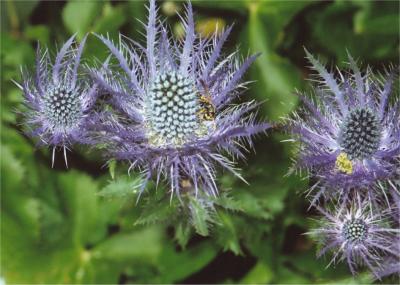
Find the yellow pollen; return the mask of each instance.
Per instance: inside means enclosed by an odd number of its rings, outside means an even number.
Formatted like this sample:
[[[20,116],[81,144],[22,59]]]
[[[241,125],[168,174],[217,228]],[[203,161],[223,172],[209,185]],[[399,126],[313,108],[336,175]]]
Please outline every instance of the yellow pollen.
[[[182,179],[184,180],[181,180],[181,184],[182,188],[191,188],[192,186],[192,182],[191,184],[190,180],[186,179]]]
[[[348,174],[352,174],[353,172],[353,167],[352,163],[349,159],[346,153],[342,152],[337,156],[336,160],[335,165],[338,170],[344,173]]]

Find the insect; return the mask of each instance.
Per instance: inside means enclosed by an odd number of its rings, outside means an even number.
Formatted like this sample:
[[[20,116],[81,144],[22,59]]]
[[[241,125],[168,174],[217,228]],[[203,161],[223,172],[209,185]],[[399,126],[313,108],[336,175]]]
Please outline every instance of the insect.
[[[207,86],[203,80],[200,80],[201,85],[202,84],[205,94],[198,93],[199,97],[199,101],[200,107],[199,111],[197,113],[200,119],[206,121],[214,121],[215,119],[216,108],[215,107],[211,100],[211,96],[209,90]]]

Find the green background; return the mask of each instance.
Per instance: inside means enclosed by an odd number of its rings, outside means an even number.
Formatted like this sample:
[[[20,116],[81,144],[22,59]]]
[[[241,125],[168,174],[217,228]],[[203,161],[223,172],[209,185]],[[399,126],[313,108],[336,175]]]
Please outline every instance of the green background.
[[[249,153],[247,162],[239,162],[249,186],[226,173],[220,172],[219,185],[222,190],[219,198],[215,200],[216,212],[211,212],[194,200],[187,201],[191,207],[182,207],[175,199],[170,203],[166,189],[150,186],[137,205],[134,186],[141,181],[137,175],[126,176],[127,165],[112,163],[107,167],[99,152],[78,148],[68,153],[70,168],[65,170],[61,153],[57,153],[55,168],[51,168],[50,150],[35,147],[36,141],[23,135],[22,116],[16,110],[23,110],[21,92],[10,80],[20,81],[20,65],[33,69],[36,42],[47,45],[53,53],[71,34],[78,32],[79,41],[88,32],[107,34],[116,39],[119,32],[143,42],[142,25],[135,19],[146,20],[145,2],[83,1],[48,2],[32,1],[1,1],[1,277],[8,283],[346,283],[373,282],[366,271],[353,279],[344,263],[325,269],[330,257],[315,260],[315,242],[304,235],[312,224],[313,211],[307,211],[308,205],[304,196],[309,181],[297,175],[285,176],[291,163],[294,145],[280,142],[288,137],[276,130],[256,139],[255,151]],[[245,77],[253,82],[243,96],[244,100],[265,100],[258,116],[277,123],[297,107],[298,102],[293,93],[295,89],[308,90],[309,63],[305,60],[304,46],[330,66],[346,67],[346,49],[365,66],[369,64],[376,70],[383,70],[385,65],[399,62],[399,5],[397,1],[374,2],[370,1],[197,1],[193,2],[198,31],[206,37],[218,22],[218,28],[235,23],[225,50],[226,54],[239,47],[243,56],[257,52],[262,53]],[[182,2],[159,2],[160,13],[171,27],[176,37],[182,37],[182,27],[175,12],[182,11]],[[89,36],[83,60],[90,65],[96,58],[102,60],[107,56],[107,49],[93,36]]]

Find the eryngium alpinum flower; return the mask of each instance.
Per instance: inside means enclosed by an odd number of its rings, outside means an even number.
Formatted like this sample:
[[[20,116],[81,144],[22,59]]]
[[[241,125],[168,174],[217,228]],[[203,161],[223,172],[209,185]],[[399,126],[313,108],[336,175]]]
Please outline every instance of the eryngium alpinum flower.
[[[73,48],[75,36],[75,34],[64,44],[57,54],[54,63],[51,62],[49,52],[46,48],[43,52],[38,45],[37,50],[35,72],[33,76],[26,72],[22,72],[23,80],[22,86],[18,85],[24,91],[25,103],[28,109],[26,116],[26,122],[31,131],[29,131],[29,135],[40,138],[39,143],[51,146],[53,149],[52,161],[54,164],[54,155],[56,147],[61,147],[64,151],[64,157],[67,165],[66,154],[66,148],[73,143],[84,143],[89,140],[85,131],[85,123],[88,113],[92,106],[95,100],[96,90],[95,86],[90,87],[87,81],[84,81],[78,78],[78,68],[80,64],[80,60],[86,38],[86,36],[77,48]]]
[[[103,36],[97,36],[109,49],[118,62],[118,68],[108,68],[106,72],[92,70],[93,77],[106,93],[111,94],[111,102],[115,110],[113,115],[104,115],[101,120],[102,130],[101,137],[109,144],[110,156],[122,160],[128,160],[132,167],[138,166],[146,171],[146,182],[154,175],[158,183],[162,175],[168,179],[172,194],[191,188],[196,193],[200,189],[211,195],[217,195],[215,162],[239,176],[232,162],[222,155],[222,151],[234,157],[244,158],[245,145],[252,145],[250,137],[270,127],[265,123],[256,123],[254,109],[258,106],[253,102],[238,105],[231,105],[232,100],[244,90],[244,84],[239,83],[244,73],[257,56],[251,56],[240,66],[235,53],[225,56],[221,56],[221,49],[231,29],[230,27],[219,36],[215,35],[208,39],[201,38],[195,31],[191,4],[186,5],[186,20],[182,19],[186,34],[182,42],[168,37],[167,31],[157,19],[155,1],[150,1],[148,22],[146,26],[146,44],[143,46],[126,37],[124,42],[121,35],[118,46]]]
[[[400,258],[395,256],[391,257],[392,258],[387,258],[381,266],[377,271],[377,275],[376,278],[379,279],[392,275],[400,279]],[[396,196],[392,196],[393,200],[391,204],[391,215],[393,224],[393,228],[400,229],[400,197]],[[391,247],[393,251],[400,253],[400,235],[398,234],[396,240],[392,243]],[[400,180],[396,180],[395,185],[400,188]]]
[[[349,59],[352,73],[344,74],[338,70],[337,78],[326,70],[322,64],[306,51],[308,59],[312,63],[312,68],[318,72],[318,84],[315,88],[314,101],[309,97],[299,94],[304,106],[300,114],[296,112],[290,122],[290,129],[296,140],[300,143],[298,161],[294,168],[310,170],[310,174],[318,178],[320,187],[312,188],[319,191],[314,195],[314,202],[321,196],[342,195],[347,196],[349,191],[355,187],[369,189],[378,182],[393,179],[400,166],[400,101],[391,94],[399,90],[394,90],[395,72],[389,72],[385,75],[374,75],[368,67],[365,72],[361,72],[349,54]],[[341,189],[335,192],[330,188]]]
[[[400,258],[387,258],[381,266],[376,273],[375,278],[377,279],[381,279],[385,277],[392,276],[399,278],[400,278]],[[400,242],[398,239],[397,244],[397,250],[399,250]],[[397,283],[398,281],[400,279],[397,279]]]
[[[353,276],[361,266],[367,266],[378,279],[384,270],[383,265],[388,261],[400,258],[399,246],[393,246],[399,239],[400,230],[393,227],[389,212],[380,210],[375,214],[370,201],[366,199],[361,199],[359,195],[355,195],[353,199],[348,201],[348,205],[339,204],[332,211],[323,209],[318,206],[316,207],[323,216],[317,220],[320,226],[309,233],[320,243],[320,249],[317,255],[319,257],[331,250],[333,257],[328,266],[339,261],[346,261]]]

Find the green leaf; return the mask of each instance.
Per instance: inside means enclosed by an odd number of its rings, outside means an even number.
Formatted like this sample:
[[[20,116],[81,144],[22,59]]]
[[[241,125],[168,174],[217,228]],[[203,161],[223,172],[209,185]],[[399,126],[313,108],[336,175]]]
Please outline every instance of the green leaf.
[[[65,249],[65,244],[60,244],[58,251],[50,251],[45,248],[39,247],[37,243],[24,236],[24,231],[7,215],[2,215],[2,232],[7,231],[2,236],[2,260],[7,260],[2,269],[2,274],[8,283],[38,283],[42,284],[51,283],[72,283],[74,279],[72,267],[76,264],[74,258],[74,252],[69,249]]]
[[[1,144],[0,146],[1,158],[0,162],[1,168],[2,179],[1,180],[1,188],[9,190],[18,188],[23,178],[25,171],[25,169],[21,162],[15,157],[9,147]]]
[[[112,159],[107,163],[110,175],[113,180],[114,180],[115,176],[115,171],[117,163],[118,162],[114,159]]]
[[[71,171],[66,174],[60,175],[58,184],[59,184],[62,190],[59,194],[64,203],[67,218],[71,224],[71,233],[73,240],[79,244],[84,244],[96,238],[96,235],[104,231],[105,225],[97,218],[99,214],[99,207],[96,194],[98,186],[91,178],[75,171]]]
[[[71,34],[78,33],[78,38],[80,39],[89,31],[92,24],[95,19],[99,14],[101,10],[103,3],[99,1],[69,1],[65,6],[62,12],[62,17],[64,24]]]
[[[233,194],[235,198],[241,206],[241,208],[245,214],[252,217],[259,218],[267,220],[271,219],[272,216],[270,212],[262,205],[265,203],[256,196],[251,193],[247,192],[243,189],[241,190],[243,191],[238,191]]]
[[[202,203],[194,197],[190,197],[190,203],[189,207],[191,223],[192,223],[197,233],[203,236],[208,236],[209,232],[209,228],[210,224],[214,222],[214,220],[212,216],[214,213],[213,214],[214,209],[209,208],[203,203]]]
[[[159,260],[160,280],[158,283],[178,283],[185,278],[198,271],[208,264],[212,260],[214,259],[218,252],[209,241],[205,241],[198,244],[183,251],[177,252],[172,244],[168,244],[164,245],[162,253]]]
[[[270,26],[263,23],[260,14],[258,5],[254,4],[251,8],[248,28],[245,34],[245,42],[248,42],[251,52],[261,52],[261,56],[256,60],[251,70],[252,79],[257,81],[251,87],[259,99],[268,101],[263,105],[266,110],[269,118],[273,120],[279,119],[280,117],[288,114],[297,104],[298,98],[293,94],[295,87],[299,88],[300,84],[300,75],[297,69],[286,59],[278,55],[274,50],[273,38],[265,36],[276,33]]]
[[[119,233],[115,235],[96,246],[93,250],[93,255],[97,258],[105,259],[117,262],[123,262],[134,261],[134,260],[146,263],[155,263],[163,247],[162,242],[162,230],[158,227],[148,227],[142,230],[139,230],[128,233]]]
[[[266,284],[271,282],[274,275],[274,274],[270,267],[266,264],[262,262],[258,262],[243,278],[240,282],[242,284]]]
[[[39,2],[38,0],[26,1],[20,1],[10,0],[8,1],[1,1],[1,6],[2,14],[1,21],[2,31],[10,30],[14,32],[14,33],[18,33],[18,30],[29,21],[29,17]]]
[[[292,242],[299,245],[302,249],[302,250],[287,256],[281,256],[282,270],[277,274],[282,276],[278,279],[287,281],[299,279],[302,274],[302,278],[307,278],[308,282],[319,283],[323,283],[329,280],[337,280],[347,275],[348,271],[345,264],[338,265],[327,268],[326,267],[329,262],[329,258],[323,259],[317,259],[315,255],[315,249],[311,243],[304,244],[300,244],[298,239]],[[313,272],[308,272],[308,268],[313,268]]]
[[[145,23],[147,20],[148,11],[141,1],[131,1],[127,2],[126,12],[128,13],[127,21],[130,27],[130,31],[129,35],[134,39],[143,39],[143,31],[144,27],[140,24],[142,23],[140,22]],[[175,2],[175,4],[179,5],[179,3]]]
[[[98,196],[99,195],[106,198],[121,198],[129,196],[136,196],[139,188],[143,182],[140,176],[133,177],[127,176],[122,176],[117,179],[110,182],[108,185],[98,192]],[[113,167],[111,164],[110,169],[110,173],[112,177],[115,172],[115,166],[113,171],[111,168]]]
[[[236,199],[226,192],[222,192],[218,197],[216,197],[214,201],[216,205],[218,205],[223,208],[227,210],[238,212],[239,211],[243,211],[243,206],[242,202]],[[225,177],[227,177],[228,176],[224,176],[222,179]]]
[[[32,189],[27,193],[21,194],[22,191],[3,192],[2,187],[2,197],[7,206],[2,208],[1,231],[1,256],[2,260],[8,260],[2,266],[2,273],[6,280],[11,283],[71,283],[73,279],[71,275],[71,265],[74,264],[73,257],[74,249],[70,247],[67,239],[60,237],[59,229],[68,229],[68,225],[60,223],[61,218],[58,212],[51,210],[43,204],[41,200],[29,197],[27,194],[32,194]],[[11,184],[7,183],[6,188]],[[3,167],[2,174],[5,173]],[[4,157],[2,154],[2,162]],[[8,162],[7,166],[11,166]]]
[[[355,1],[352,3],[360,8],[355,14],[353,19],[354,29],[355,34],[381,35],[385,35],[394,37],[398,36],[400,20],[397,12],[399,8],[399,3],[395,2],[375,2],[369,1],[363,2]]]
[[[0,53],[2,58],[2,62],[3,68],[5,68],[3,76],[6,78],[12,78],[20,73],[19,66],[31,66],[34,62],[34,50],[28,42],[18,39],[13,39],[9,34],[3,33],[1,34],[2,46]]]
[[[393,11],[397,11],[399,7],[397,2],[380,2],[375,7],[373,3],[362,4],[359,8],[354,3],[343,1],[337,1],[328,5],[323,9],[316,10],[310,13],[307,18],[308,24],[311,29],[311,41],[314,45],[318,45],[336,57],[338,66],[346,66],[347,58],[347,50],[351,53],[354,58],[360,57],[364,60],[375,60],[382,64],[381,59],[383,58],[397,60],[398,56],[398,36],[397,27],[399,19],[395,20],[391,15],[397,17]],[[329,29],[329,33],[325,32]]]
[[[105,4],[102,10],[101,18],[96,21],[93,27],[93,31],[97,33],[110,33],[117,32],[120,27],[124,24],[126,20],[126,16],[124,12],[126,9],[125,5],[113,6],[109,3],[105,3]]]
[[[27,26],[24,32],[25,35],[29,40],[38,41],[40,42],[41,46],[47,46],[49,43],[50,36],[50,32],[48,27],[44,25],[37,25],[33,26]]]
[[[230,215],[222,211],[218,211],[218,222],[217,229],[218,233],[217,238],[220,244],[224,250],[229,250],[237,255],[242,253],[239,241],[238,233],[233,220]]]
[[[365,272],[360,274],[355,277],[348,277],[338,280],[336,280],[337,283],[346,284],[374,284],[374,281],[372,276],[369,272]]]
[[[192,2],[194,6],[203,7],[210,9],[214,11],[217,9],[217,10],[224,11],[230,10],[242,13],[245,12],[248,5],[246,2],[248,2],[247,0],[227,1],[209,1],[197,0],[193,0]]]
[[[170,221],[174,219],[179,207],[176,200],[170,202],[166,197],[159,199],[154,197],[147,199],[144,203],[144,205],[141,210],[139,218],[135,221],[135,225],[143,225],[157,223],[166,221]]]
[[[355,23],[356,28],[356,32],[363,33],[367,33],[373,35],[390,35],[394,36],[398,35],[399,30],[397,29],[400,25],[400,20],[397,14],[387,15],[375,17],[373,18],[363,19],[360,21]]]
[[[55,247],[59,246],[63,239],[68,236],[70,228],[66,226],[66,222],[65,218],[59,209],[53,207],[41,200],[37,200],[37,207],[39,212],[39,216],[38,220],[40,227],[40,234],[39,241],[43,247]]]
[[[179,221],[175,228],[175,236],[174,236],[176,240],[181,247],[181,248],[185,249],[187,244],[189,240],[192,235],[192,228],[190,224],[185,221]]]
[[[283,1],[265,0],[258,3],[249,3],[250,9],[257,9],[264,19],[273,19],[273,21],[270,21],[273,27],[272,31],[270,26],[269,31],[273,32],[273,37],[278,37],[278,33],[283,32],[284,27],[291,21],[296,14],[297,14],[308,5],[314,3],[314,1],[305,0],[291,1]]]

